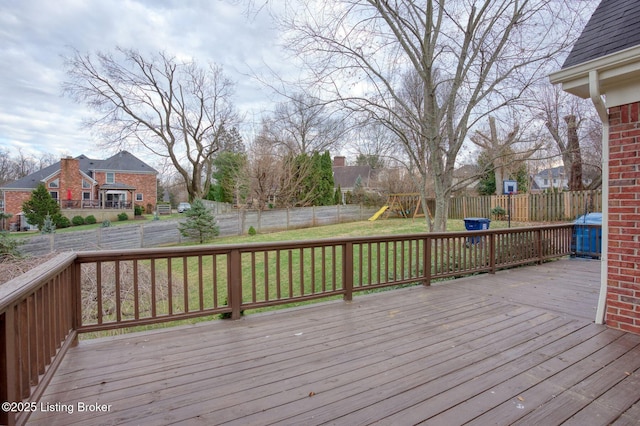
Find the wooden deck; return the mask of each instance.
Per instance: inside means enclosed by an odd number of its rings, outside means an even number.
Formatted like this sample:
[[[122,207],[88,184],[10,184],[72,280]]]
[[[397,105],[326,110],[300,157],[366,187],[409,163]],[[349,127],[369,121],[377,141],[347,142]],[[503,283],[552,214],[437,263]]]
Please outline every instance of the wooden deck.
[[[403,425],[421,423],[437,425],[474,424],[524,424],[627,425],[640,423],[640,337],[593,324],[599,287],[600,262],[574,259],[449,281],[426,288],[421,286],[368,295],[357,295],[352,303],[336,301],[248,316],[238,321],[218,321],[137,334],[81,342],[69,351],[42,398],[39,411],[31,417],[31,424],[132,424],[155,425],[179,424],[298,425],[328,424],[351,425],[364,424]],[[79,403],[108,405],[108,412],[78,412]]]

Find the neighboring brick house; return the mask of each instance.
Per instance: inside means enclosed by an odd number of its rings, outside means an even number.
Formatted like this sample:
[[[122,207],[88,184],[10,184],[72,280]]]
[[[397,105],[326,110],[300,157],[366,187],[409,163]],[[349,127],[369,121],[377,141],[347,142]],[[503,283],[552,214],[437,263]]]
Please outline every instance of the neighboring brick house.
[[[595,11],[560,71],[554,73],[550,76],[552,83],[562,83],[563,90],[583,98],[591,98],[603,123],[603,200],[607,200],[603,207],[602,281],[596,323],[605,323],[610,327],[640,334],[640,0],[603,0]]]
[[[5,225],[5,229],[23,229],[27,226],[21,214],[22,204],[30,198],[32,192],[40,183],[44,183],[51,196],[60,203],[62,214],[69,218],[78,215],[83,216],[94,215],[97,220],[116,219],[118,214],[123,210],[132,212],[135,205],[141,206],[148,211],[155,209],[157,198],[157,171],[127,151],[123,151],[105,160],[95,160],[82,155],[74,158],[68,157],[39,171],[0,187],[5,212],[14,215]]]

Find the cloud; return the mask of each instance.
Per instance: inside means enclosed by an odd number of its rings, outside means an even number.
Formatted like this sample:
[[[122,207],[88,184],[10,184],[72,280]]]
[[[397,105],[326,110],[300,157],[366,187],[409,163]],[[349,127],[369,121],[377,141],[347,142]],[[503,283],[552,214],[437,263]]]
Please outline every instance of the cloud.
[[[236,106],[250,118],[259,115],[261,109],[268,108],[268,91],[250,75],[266,63],[277,69],[284,65],[278,45],[278,36],[266,13],[255,15],[248,19],[240,2],[216,0],[126,0],[122,1],[104,0],[7,0],[0,21],[0,54],[4,65],[0,70],[0,147],[35,153],[40,152],[67,155],[105,156],[97,149],[95,136],[81,125],[88,112],[85,108],[62,96],[61,85],[64,80],[64,56],[76,49],[81,52],[111,51],[117,46],[136,49],[143,53],[167,52],[179,58],[194,59],[203,64],[213,62],[223,66],[225,74],[237,83]]]

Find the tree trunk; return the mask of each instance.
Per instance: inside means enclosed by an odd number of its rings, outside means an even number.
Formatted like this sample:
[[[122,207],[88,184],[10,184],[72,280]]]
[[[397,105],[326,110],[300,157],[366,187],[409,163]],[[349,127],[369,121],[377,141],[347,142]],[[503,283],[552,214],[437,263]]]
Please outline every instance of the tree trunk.
[[[567,124],[567,149],[566,156],[563,152],[563,160],[565,163],[565,170],[568,175],[568,186],[570,191],[579,191],[584,189],[582,179],[582,161],[577,131],[578,126],[575,115],[568,115],[563,118]],[[569,160],[567,165],[567,159]]]

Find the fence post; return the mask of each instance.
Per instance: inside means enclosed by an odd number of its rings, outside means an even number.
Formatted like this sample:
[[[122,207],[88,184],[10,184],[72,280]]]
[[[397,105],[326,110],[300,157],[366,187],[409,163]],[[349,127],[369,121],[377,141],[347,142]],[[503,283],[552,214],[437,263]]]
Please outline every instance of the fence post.
[[[342,267],[343,275],[343,282],[344,292],[343,301],[351,301],[353,296],[353,243],[347,242],[343,247]]]
[[[431,248],[431,241],[432,241],[430,237],[426,237],[422,240],[424,241],[423,260],[423,270],[424,275],[423,286],[430,286],[431,280],[431,255],[432,257]]]
[[[229,265],[228,268],[228,280],[229,284],[228,295],[228,305],[232,308],[231,317],[232,320],[240,319],[241,315],[242,293],[242,281],[241,276],[242,272],[241,265],[241,254],[238,249],[234,249],[229,253],[228,258]]]

